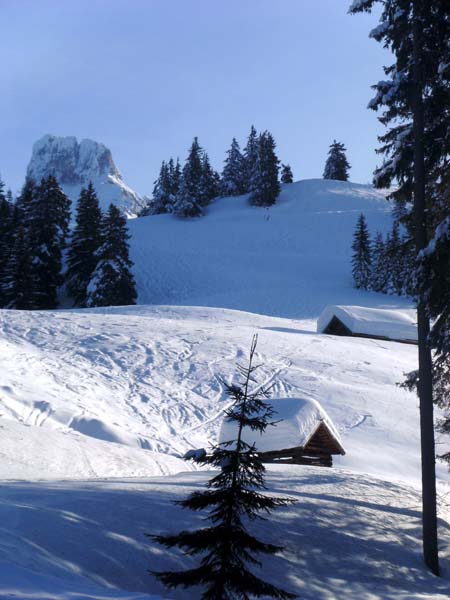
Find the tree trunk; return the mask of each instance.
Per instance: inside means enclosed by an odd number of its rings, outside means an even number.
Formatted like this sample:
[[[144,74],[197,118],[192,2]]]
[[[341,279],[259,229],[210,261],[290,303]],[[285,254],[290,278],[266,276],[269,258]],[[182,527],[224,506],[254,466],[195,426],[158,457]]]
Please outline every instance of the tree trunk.
[[[430,326],[422,294],[419,293],[417,304],[419,379],[418,390],[420,406],[421,455],[422,471],[422,499],[423,551],[425,563],[435,575],[439,575],[436,502],[435,451],[433,409],[432,359],[429,344]],[[419,8],[420,0],[414,0],[413,29],[413,51],[414,87],[413,110],[414,146],[414,208],[416,247],[418,253],[427,245],[425,193],[424,146],[423,140],[424,128],[423,99],[423,81],[420,54],[421,50],[421,26],[419,16]]]

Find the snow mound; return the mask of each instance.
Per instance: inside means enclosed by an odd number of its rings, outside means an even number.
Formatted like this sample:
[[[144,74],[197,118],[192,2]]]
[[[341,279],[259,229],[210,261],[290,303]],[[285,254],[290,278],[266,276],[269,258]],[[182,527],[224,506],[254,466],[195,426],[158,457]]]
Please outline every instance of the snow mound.
[[[77,435],[69,431],[56,431],[20,423],[5,419],[0,419],[0,479],[28,480],[33,479],[71,479],[129,477],[146,477],[156,475],[164,475],[189,470],[191,466],[180,459],[170,455],[132,448],[119,444],[106,443],[88,436]]]
[[[276,424],[267,428],[265,432],[260,433],[245,427],[242,432],[242,439],[250,445],[254,444],[257,450],[261,452],[280,450],[296,447],[304,447],[317,430],[321,423],[325,424],[337,441],[341,442],[339,434],[328,415],[317,400],[304,398],[280,398],[267,401],[275,411],[273,418]],[[225,418],[222,423],[219,438],[221,443],[237,439],[237,424]]]
[[[27,170],[27,175],[38,182],[51,174],[55,176],[64,191],[73,203],[77,202],[81,188],[92,182],[98,195],[101,207],[104,211],[112,203],[119,207],[127,216],[136,216],[147,202],[125,184],[120,173],[113,160],[110,150],[100,143],[86,138],[80,142],[74,136],[58,137],[51,135],[45,135],[33,145],[32,155]]]
[[[358,334],[377,337],[377,336],[399,341],[417,341],[417,325],[416,312],[412,309],[395,310],[370,308],[358,306],[328,306],[321,314],[317,322],[317,330],[320,334],[324,332],[334,317],[338,318],[353,334]]]

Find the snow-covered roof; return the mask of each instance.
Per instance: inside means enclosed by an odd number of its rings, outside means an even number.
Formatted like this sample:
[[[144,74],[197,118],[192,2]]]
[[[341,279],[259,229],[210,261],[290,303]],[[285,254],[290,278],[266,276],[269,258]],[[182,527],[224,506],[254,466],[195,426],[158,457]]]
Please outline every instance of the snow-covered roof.
[[[340,436],[328,415],[319,403],[315,399],[301,398],[283,398],[268,400],[275,412],[273,420],[278,421],[275,426],[270,426],[261,434],[246,427],[243,431],[243,440],[249,444],[254,444],[259,452],[266,452],[306,446],[321,424],[325,425],[332,437],[336,440],[337,444],[341,446]],[[237,439],[237,426],[235,422],[224,419],[221,427],[219,439],[220,443]]]
[[[413,309],[380,309],[355,306],[329,306],[324,309],[319,318],[317,324],[317,329],[318,333],[324,333],[334,316],[338,319],[353,333],[357,335],[364,335],[378,337],[383,337],[394,340],[417,341],[417,335],[416,314]]]

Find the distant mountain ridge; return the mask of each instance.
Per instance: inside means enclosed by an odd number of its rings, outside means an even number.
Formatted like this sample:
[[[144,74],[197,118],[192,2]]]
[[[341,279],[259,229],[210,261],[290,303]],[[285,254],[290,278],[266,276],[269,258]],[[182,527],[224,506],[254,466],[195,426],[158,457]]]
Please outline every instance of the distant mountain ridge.
[[[105,145],[90,139],[84,139],[79,142],[75,136],[59,137],[47,134],[42,137],[33,145],[32,154],[27,170],[27,176],[39,181],[44,177],[53,174],[65,192],[73,202],[77,201],[81,188],[87,185],[91,180],[98,195],[101,207],[104,211],[112,203],[118,207],[129,217],[136,216],[146,204],[146,199],[141,197],[124,182],[121,174],[114,162],[111,152]]]

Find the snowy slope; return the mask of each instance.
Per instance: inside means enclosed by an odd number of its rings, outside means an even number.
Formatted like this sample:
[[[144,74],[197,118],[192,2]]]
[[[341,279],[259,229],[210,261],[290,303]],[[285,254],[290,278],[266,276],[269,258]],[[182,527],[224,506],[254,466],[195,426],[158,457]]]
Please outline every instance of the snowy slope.
[[[315,321],[297,321],[222,309],[169,307],[132,307],[126,308],[47,312],[0,311],[0,416],[26,424],[69,433],[81,433],[94,439],[138,449],[143,448],[179,456],[191,447],[203,447],[217,439],[223,410],[228,404],[222,380],[230,381],[235,375],[235,362],[245,358],[253,332],[259,333],[260,381],[274,384],[274,397],[304,397],[318,400],[337,427],[347,454],[337,459],[336,464],[380,476],[417,482],[419,478],[419,431],[417,399],[396,385],[416,364],[416,347],[402,344],[365,339],[328,336],[315,333]],[[92,477],[91,470],[87,470],[78,476]],[[59,469],[53,476],[62,477]]]
[[[51,174],[55,176],[66,194],[72,201],[75,207],[82,187],[86,187],[91,181],[94,186],[102,209],[106,210],[111,202],[129,216],[136,216],[147,202],[125,184],[120,172],[114,163],[110,150],[100,143],[89,139],[85,139],[79,142],[74,136],[59,137],[46,134],[33,145],[32,154],[27,170],[27,175],[39,183],[42,178]]]
[[[320,403],[338,430],[347,455],[336,458],[333,470],[290,467],[270,468],[269,490],[295,495],[299,503],[277,513],[260,534],[288,546],[285,554],[264,563],[264,576],[299,593],[302,600],[443,600],[448,597],[449,519],[444,507],[450,479],[445,467],[438,465],[443,522],[440,533],[444,559],[444,579],[438,580],[426,573],[420,558],[419,421],[417,398],[396,386],[416,364],[416,347],[387,341],[327,336],[316,332],[316,319],[326,305],[345,305],[403,310],[411,307],[407,300],[353,290],[349,266],[351,237],[359,212],[365,212],[371,230],[390,228],[390,212],[382,194],[369,187],[339,182],[305,181],[285,187],[277,205],[268,211],[249,207],[245,198],[225,198],[212,205],[206,218],[185,222],[166,215],[130,220],[132,252],[141,302],[163,302],[167,305],[47,312],[0,311],[0,478],[12,480],[1,484],[0,598],[52,600],[150,600],[154,598],[191,599],[200,596],[191,590],[166,593],[146,571],[191,564],[189,560],[155,546],[143,535],[201,522],[169,502],[206,483],[206,473],[184,472],[192,467],[178,459],[186,450],[216,442],[227,402],[223,382],[235,378],[235,361],[245,361],[253,333],[259,333],[260,382],[272,385],[275,398],[307,398]],[[131,480],[101,481],[106,477],[135,477]],[[446,450],[444,438],[437,451]],[[160,473],[166,477],[144,479]]]
[[[181,528],[204,526],[201,517],[174,505],[171,501],[186,497],[187,493],[204,487],[209,473],[185,473],[174,476],[142,480],[3,484],[0,506],[2,533],[0,540],[0,598],[18,600],[151,600],[154,596],[175,600],[196,600],[201,597],[198,589],[166,591],[147,570],[177,569],[194,566],[195,561],[174,551],[168,552],[150,541],[144,534],[177,531]],[[271,467],[267,476],[270,492],[294,497],[296,504],[272,513],[269,522],[258,522],[252,525],[260,539],[286,546],[282,555],[263,559],[261,576],[297,593],[301,600],[448,600],[450,529],[443,522],[441,529],[441,558],[444,577],[435,579],[423,566],[420,554],[420,495],[411,488],[335,469]]]
[[[276,204],[269,209],[248,206],[247,197],[221,198],[209,207],[206,217],[190,220],[181,220],[169,215],[144,217],[130,222],[131,244],[140,303],[173,304],[224,307],[271,315],[298,318],[317,317],[325,306],[331,304],[357,305],[379,307],[406,304],[396,298],[362,292],[352,289],[350,261],[352,237],[358,215],[364,211],[371,232],[388,230],[391,226],[391,207],[383,193],[369,186],[337,181],[306,180],[284,186]]]

